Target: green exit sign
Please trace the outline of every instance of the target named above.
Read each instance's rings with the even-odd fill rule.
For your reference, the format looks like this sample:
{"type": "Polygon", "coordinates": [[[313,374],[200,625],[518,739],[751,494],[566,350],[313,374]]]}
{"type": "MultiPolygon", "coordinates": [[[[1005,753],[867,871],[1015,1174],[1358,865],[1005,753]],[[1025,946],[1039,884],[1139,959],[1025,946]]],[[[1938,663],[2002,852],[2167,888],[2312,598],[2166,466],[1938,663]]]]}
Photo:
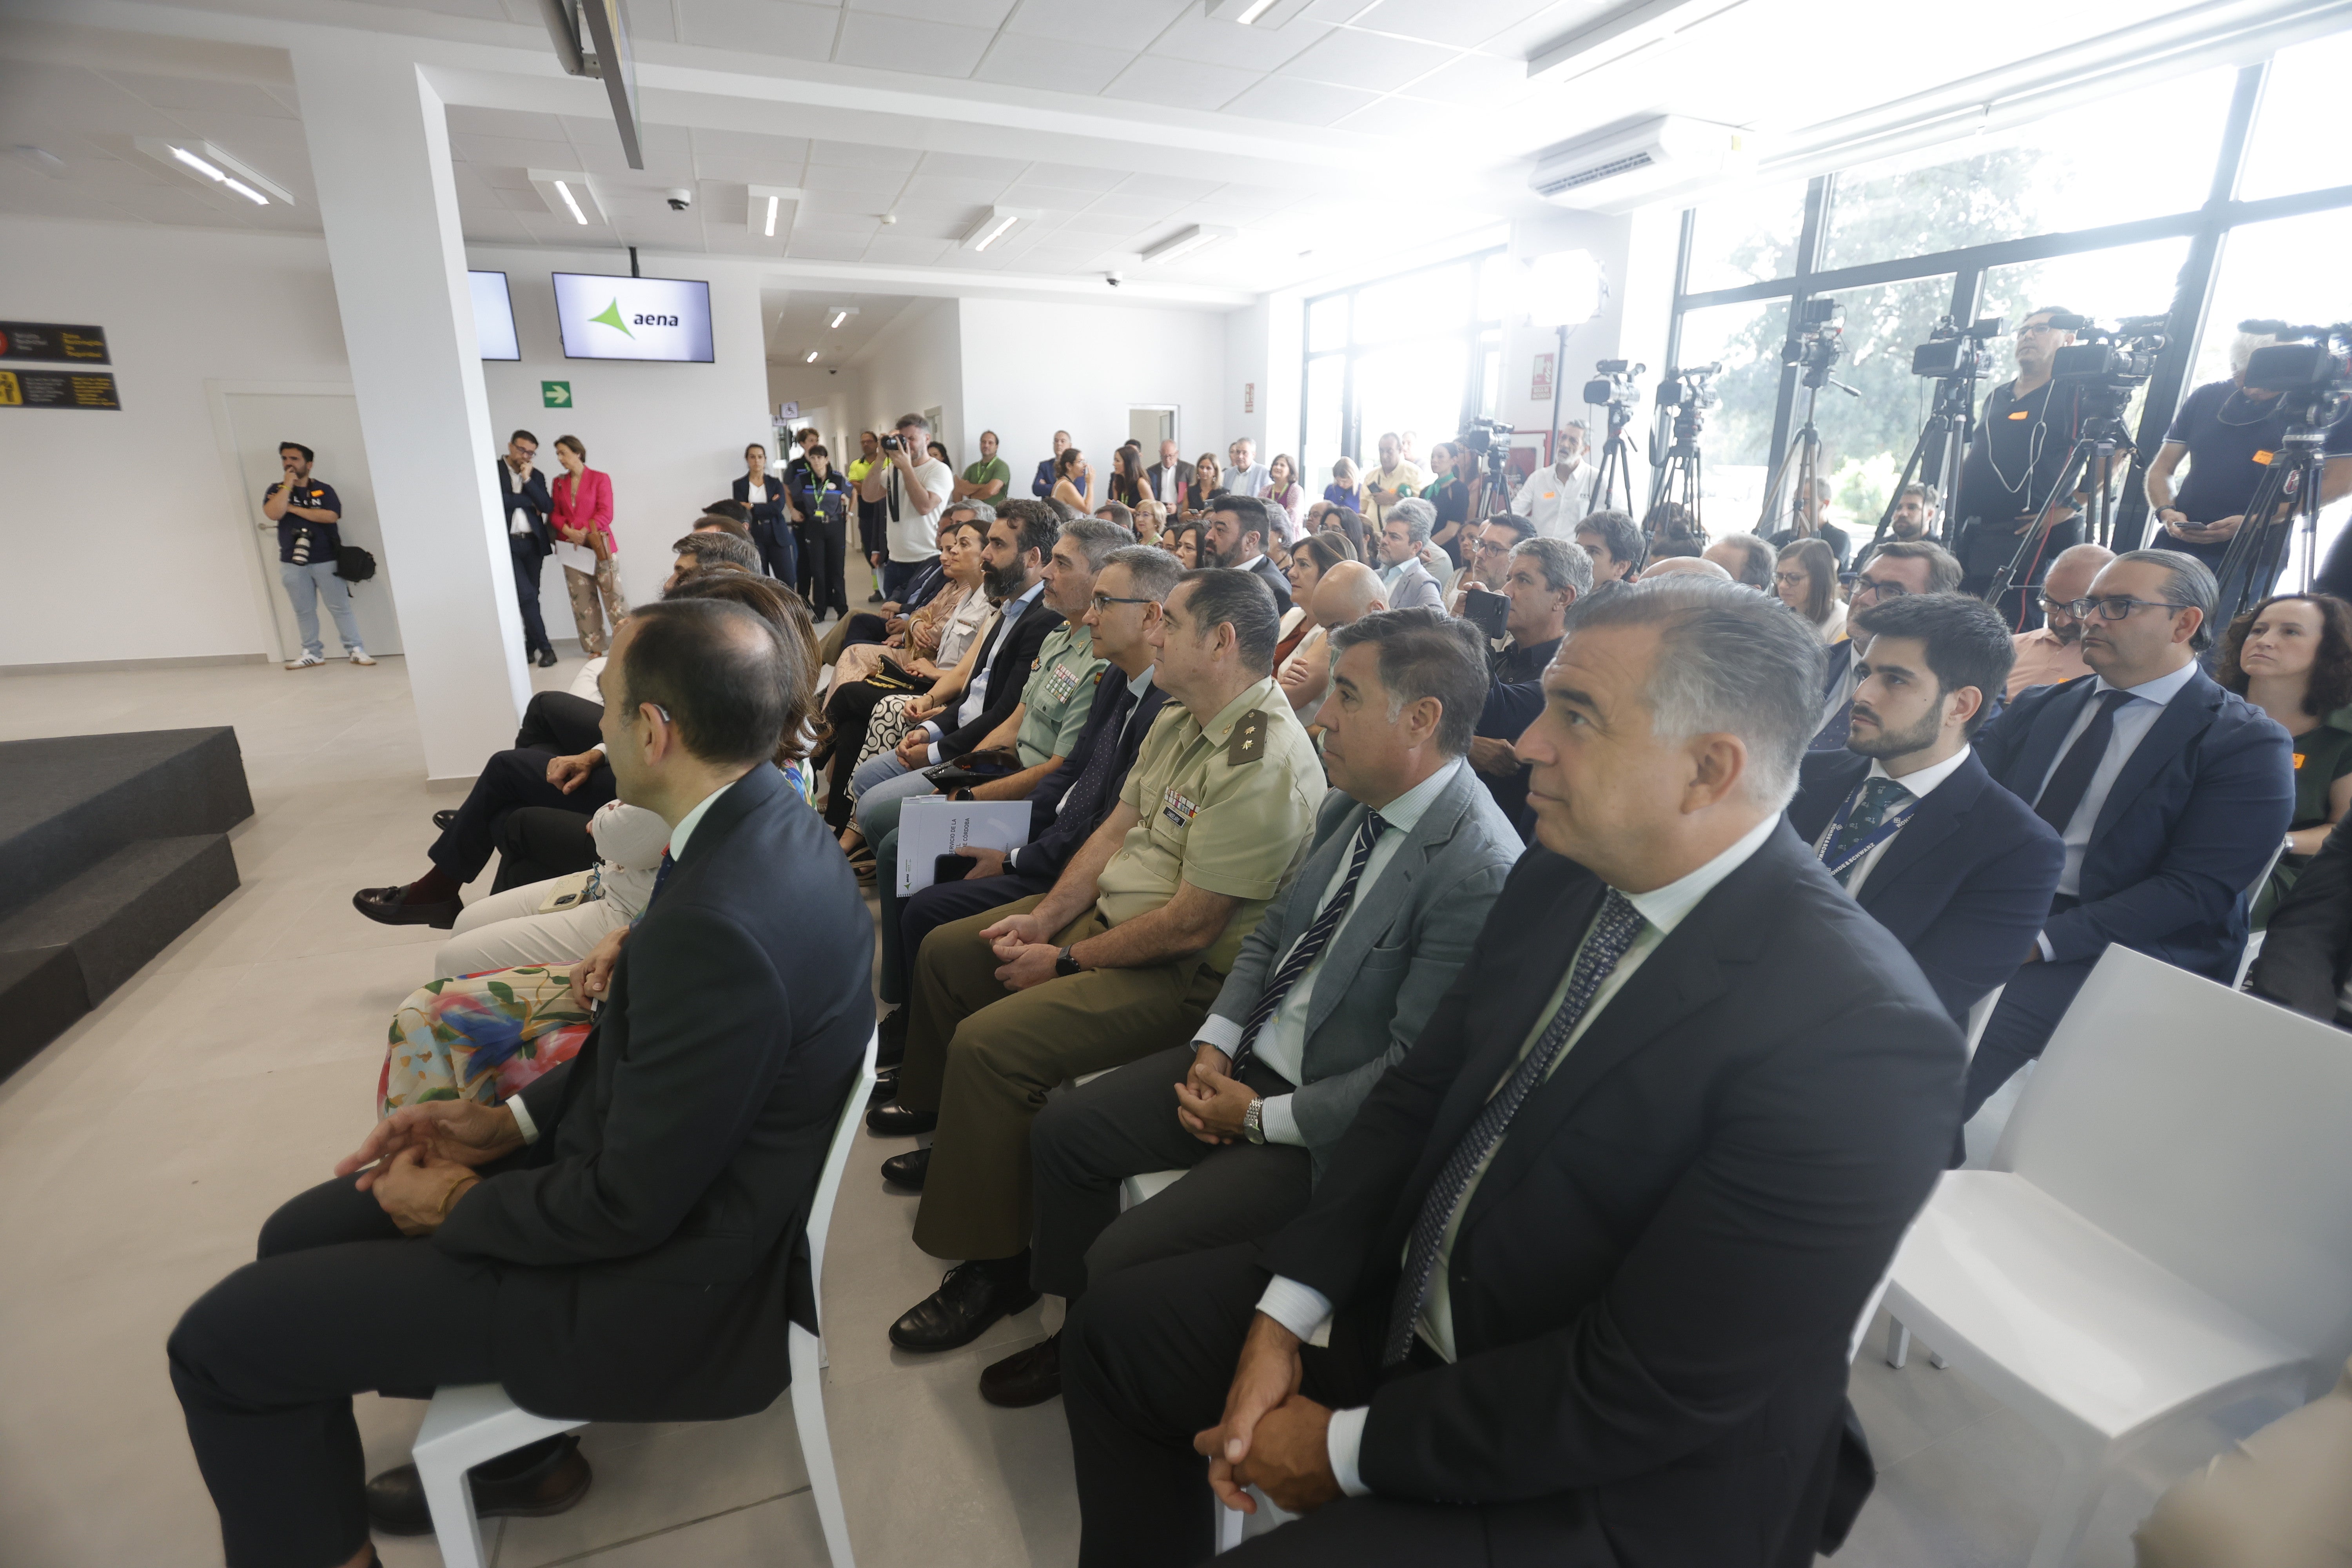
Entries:
{"type": "Polygon", "coordinates": [[[551,408],[565,408],[572,405],[572,389],[568,381],[541,381],[543,405],[551,408]]]}

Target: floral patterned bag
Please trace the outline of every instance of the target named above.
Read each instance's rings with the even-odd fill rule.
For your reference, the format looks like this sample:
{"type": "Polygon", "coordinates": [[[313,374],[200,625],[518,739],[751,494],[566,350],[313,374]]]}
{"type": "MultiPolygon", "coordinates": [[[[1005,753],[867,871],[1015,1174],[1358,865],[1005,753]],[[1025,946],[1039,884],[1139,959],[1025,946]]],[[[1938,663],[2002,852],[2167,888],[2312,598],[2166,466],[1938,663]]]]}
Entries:
{"type": "Polygon", "coordinates": [[[592,1026],[591,1014],[572,996],[569,968],[529,966],[433,981],[411,994],[395,1013],[389,1030],[389,1048],[379,1083],[379,1115],[386,1115],[404,1105],[463,1098],[495,1106],[578,1052],[592,1026]]]}

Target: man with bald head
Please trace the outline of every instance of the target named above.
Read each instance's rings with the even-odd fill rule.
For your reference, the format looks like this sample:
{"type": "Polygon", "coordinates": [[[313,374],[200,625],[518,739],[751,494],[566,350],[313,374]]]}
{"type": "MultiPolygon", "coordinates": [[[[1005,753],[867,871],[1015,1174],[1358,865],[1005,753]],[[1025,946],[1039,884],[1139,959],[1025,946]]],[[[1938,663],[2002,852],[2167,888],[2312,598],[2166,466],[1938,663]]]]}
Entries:
{"type": "Polygon", "coordinates": [[[2087,595],[2097,573],[2114,558],[2113,551],[2092,542],[2067,548],[2057,556],[2046,575],[2040,594],[2045,626],[2013,637],[2015,661],[2007,684],[2006,698],[2013,699],[2027,689],[2080,679],[2091,672],[2081,652],[2082,624],[2066,606],[2087,595]]]}
{"type": "Polygon", "coordinates": [[[1773,594],[1777,551],[1769,542],[1752,533],[1736,532],[1718,539],[1703,552],[1701,558],[1720,566],[1736,582],[1769,595],[1773,594]]]}
{"type": "Polygon", "coordinates": [[[1367,615],[1388,608],[1385,587],[1379,574],[1361,562],[1340,562],[1321,576],[1310,599],[1316,625],[1321,630],[1315,649],[1292,661],[1279,680],[1301,722],[1308,722],[1326,700],[1329,673],[1329,633],[1367,615]]]}
{"type": "Polygon", "coordinates": [[[1731,574],[1716,562],[1700,557],[1664,557],[1653,562],[1643,571],[1640,581],[1647,582],[1675,575],[1693,575],[1723,582],[1732,581],[1731,574]]]}

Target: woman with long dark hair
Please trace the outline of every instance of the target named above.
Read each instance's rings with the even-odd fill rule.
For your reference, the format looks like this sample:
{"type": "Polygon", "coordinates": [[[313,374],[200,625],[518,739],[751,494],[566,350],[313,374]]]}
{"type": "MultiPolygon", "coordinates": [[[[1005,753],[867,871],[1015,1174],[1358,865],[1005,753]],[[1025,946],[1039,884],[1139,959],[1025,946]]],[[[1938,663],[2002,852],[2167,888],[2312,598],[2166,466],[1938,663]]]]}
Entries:
{"type": "Polygon", "coordinates": [[[2294,760],[2295,805],[2284,852],[2253,910],[2254,923],[2260,927],[2352,804],[2352,714],[2344,711],[2352,702],[2352,605],[2328,595],[2286,594],[2270,597],[2233,621],[2223,637],[2216,677],[2220,683],[2260,707],[2292,736],[2294,760]]]}
{"type": "Polygon", "coordinates": [[[1779,552],[1775,575],[1777,595],[1791,610],[1815,628],[1824,643],[1835,643],[1844,632],[1845,607],[1837,596],[1837,557],[1830,546],[1818,538],[1795,539],[1779,552]]]}

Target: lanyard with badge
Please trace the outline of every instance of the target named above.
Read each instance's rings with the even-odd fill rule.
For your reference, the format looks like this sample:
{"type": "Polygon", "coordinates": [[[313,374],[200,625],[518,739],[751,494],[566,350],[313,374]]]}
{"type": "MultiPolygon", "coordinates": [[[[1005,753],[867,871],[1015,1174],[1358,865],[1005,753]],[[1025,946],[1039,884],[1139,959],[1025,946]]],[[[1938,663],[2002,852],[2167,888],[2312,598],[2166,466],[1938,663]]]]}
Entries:
{"type": "Polygon", "coordinates": [[[1918,800],[1915,795],[1889,816],[1832,866],[1826,859],[1828,846],[1836,841],[1861,799],[1864,790],[1859,786],[1849,794],[1813,848],[1832,878],[1842,881],[1848,870],[1901,830],[1918,800]]]}

